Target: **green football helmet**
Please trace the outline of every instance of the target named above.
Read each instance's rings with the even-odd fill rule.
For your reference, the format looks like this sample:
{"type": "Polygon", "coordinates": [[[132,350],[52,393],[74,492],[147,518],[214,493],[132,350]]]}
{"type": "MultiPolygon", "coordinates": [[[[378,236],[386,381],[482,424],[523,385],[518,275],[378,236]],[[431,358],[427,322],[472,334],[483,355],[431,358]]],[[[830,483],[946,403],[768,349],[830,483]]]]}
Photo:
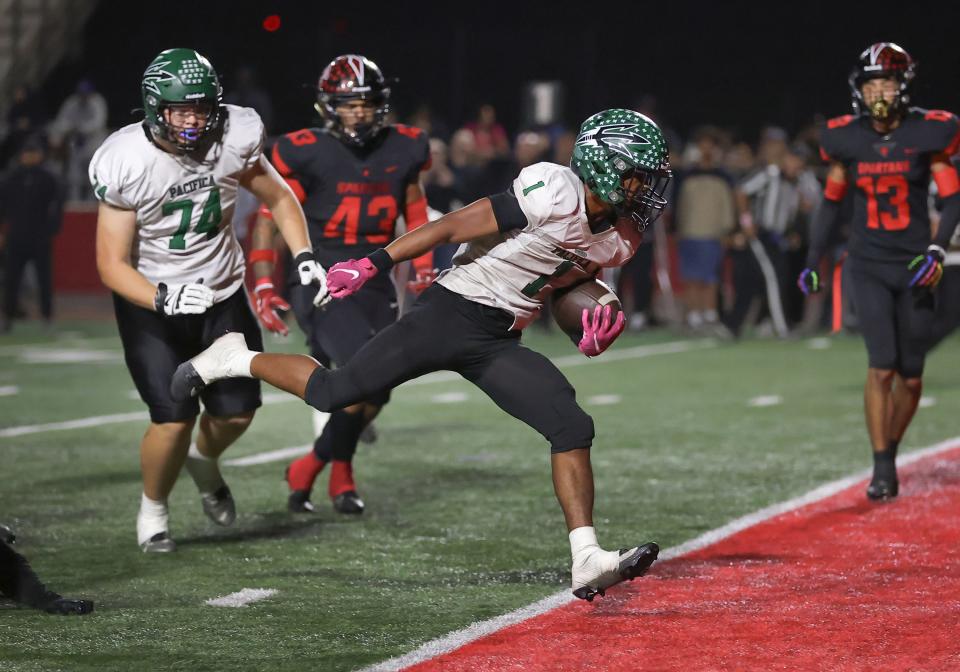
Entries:
{"type": "Polygon", "coordinates": [[[603,201],[612,205],[617,216],[632,218],[641,232],[661,214],[667,203],[664,193],[671,177],[667,144],[660,129],[654,121],[640,113],[625,109],[610,109],[594,114],[583,122],[577,137],[571,159],[571,167],[591,191],[603,201]]]}
{"type": "Polygon", "coordinates": [[[146,124],[154,138],[170,141],[180,150],[187,151],[195,149],[204,137],[217,129],[220,125],[222,88],[216,72],[208,59],[192,49],[176,48],[162,51],[149,65],[143,75],[141,87],[146,124]],[[169,106],[206,104],[210,107],[205,126],[196,128],[177,128],[170,125],[164,117],[164,109],[169,106]]]}

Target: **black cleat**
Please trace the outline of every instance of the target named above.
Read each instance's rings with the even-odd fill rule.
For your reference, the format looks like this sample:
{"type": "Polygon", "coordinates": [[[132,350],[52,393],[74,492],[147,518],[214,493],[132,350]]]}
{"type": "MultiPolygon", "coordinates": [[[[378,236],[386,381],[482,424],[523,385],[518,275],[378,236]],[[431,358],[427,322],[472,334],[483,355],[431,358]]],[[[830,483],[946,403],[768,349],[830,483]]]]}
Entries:
{"type": "Polygon", "coordinates": [[[356,491],[351,490],[342,493],[333,498],[333,508],[338,512],[344,514],[361,514],[364,512],[365,504],[356,491]]]}
{"type": "Polygon", "coordinates": [[[620,549],[618,566],[616,572],[603,573],[572,592],[576,597],[591,602],[597,595],[604,596],[607,588],[625,581],[631,581],[635,578],[643,576],[659,555],[659,547],[655,542],[650,542],[631,549],[620,549]]]}
{"type": "Polygon", "coordinates": [[[310,499],[310,490],[294,490],[289,493],[288,500],[288,510],[292,513],[315,513],[315,508],[310,499]]]}
{"type": "Polygon", "coordinates": [[[67,615],[83,615],[91,613],[94,609],[94,602],[91,600],[77,600],[58,597],[39,607],[48,614],[67,615]]]}
{"type": "Polygon", "coordinates": [[[868,499],[875,501],[888,501],[897,497],[899,488],[898,480],[895,475],[891,478],[880,478],[875,474],[867,488],[866,493],[868,499]]]}
{"type": "Polygon", "coordinates": [[[207,385],[196,370],[191,362],[187,361],[180,364],[176,370],[171,380],[170,387],[170,394],[173,400],[179,403],[198,396],[207,385]]]}

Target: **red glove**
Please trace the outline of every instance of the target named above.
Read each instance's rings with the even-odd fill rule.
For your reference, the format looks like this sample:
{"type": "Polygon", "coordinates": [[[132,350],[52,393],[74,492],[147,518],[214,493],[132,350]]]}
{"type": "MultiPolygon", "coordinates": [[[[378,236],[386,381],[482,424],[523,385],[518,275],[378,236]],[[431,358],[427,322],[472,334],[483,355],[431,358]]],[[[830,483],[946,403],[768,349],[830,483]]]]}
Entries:
{"type": "Polygon", "coordinates": [[[415,279],[408,282],[407,286],[410,291],[416,295],[420,294],[436,280],[438,274],[437,269],[429,269],[427,270],[417,270],[415,279]]]}
{"type": "Polygon", "coordinates": [[[619,310],[617,316],[613,321],[612,306],[608,305],[603,307],[597,305],[591,318],[588,308],[582,311],[582,319],[583,335],[578,345],[578,349],[584,354],[589,357],[597,356],[606,350],[624,330],[626,321],[625,314],[619,310]]]}
{"type": "Polygon", "coordinates": [[[327,287],[331,296],[338,299],[346,297],[356,292],[371,278],[377,274],[378,270],[368,258],[364,257],[358,260],[352,260],[336,263],[327,270],[327,287]]]}
{"type": "Polygon", "coordinates": [[[286,336],[289,332],[285,323],[276,311],[286,311],[290,310],[290,305],[274,292],[274,286],[269,277],[256,280],[254,292],[256,311],[261,323],[267,330],[286,336]]]}

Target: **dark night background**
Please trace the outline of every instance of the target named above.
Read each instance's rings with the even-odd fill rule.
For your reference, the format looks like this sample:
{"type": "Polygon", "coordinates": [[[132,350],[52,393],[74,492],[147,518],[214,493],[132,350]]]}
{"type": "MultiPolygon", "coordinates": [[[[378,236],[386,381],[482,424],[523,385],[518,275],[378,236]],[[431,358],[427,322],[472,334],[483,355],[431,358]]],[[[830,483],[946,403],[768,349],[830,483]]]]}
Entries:
{"type": "Polygon", "coordinates": [[[960,62],[956,26],[960,11],[955,2],[903,3],[817,2],[609,3],[483,2],[456,5],[402,2],[298,2],[291,0],[248,2],[144,3],[102,1],[86,26],[83,40],[48,79],[43,93],[54,109],[82,76],[89,76],[109,101],[113,128],[134,120],[128,111],[139,105],[139,79],[147,63],[164,47],[192,46],[211,59],[229,92],[237,65],[253,64],[275,104],[275,133],[305,126],[312,119],[312,95],[300,85],[314,81],[323,65],[339,53],[362,53],[377,61],[386,74],[400,79],[392,101],[401,119],[424,101],[454,128],[472,115],[479,102],[493,102],[510,134],[519,131],[521,87],[525,81],[562,79],[567,85],[566,120],[573,125],[601,107],[634,106],[642,94],[654,94],[658,100],[657,119],[684,132],[701,123],[721,124],[751,142],[762,124],[773,123],[794,131],[821,113],[831,117],[850,111],[846,77],[859,52],[873,41],[893,40],[905,47],[920,63],[913,102],[924,107],[960,110],[960,62]],[[283,20],[277,32],[265,32],[261,21],[273,13],[283,20]]]}

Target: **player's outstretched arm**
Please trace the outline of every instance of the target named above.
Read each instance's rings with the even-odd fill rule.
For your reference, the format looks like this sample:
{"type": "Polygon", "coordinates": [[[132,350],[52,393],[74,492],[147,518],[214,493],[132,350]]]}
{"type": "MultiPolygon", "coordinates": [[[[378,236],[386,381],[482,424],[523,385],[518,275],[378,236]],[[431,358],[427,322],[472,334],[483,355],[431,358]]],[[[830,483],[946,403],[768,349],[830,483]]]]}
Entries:
{"type": "Polygon", "coordinates": [[[461,243],[498,232],[499,228],[490,199],[484,198],[403,235],[384,248],[379,249],[362,259],[333,264],[328,273],[328,287],[333,298],[341,298],[354,293],[368,280],[378,273],[387,271],[396,263],[418,257],[442,244],[451,243],[461,243]]]}
{"type": "Polygon", "coordinates": [[[818,269],[822,257],[834,228],[839,218],[841,204],[848,188],[848,180],[846,170],[842,163],[836,162],[830,166],[824,191],[824,197],[811,225],[811,239],[805,267],[798,278],[797,284],[804,294],[816,293],[822,289],[818,269]]]}

